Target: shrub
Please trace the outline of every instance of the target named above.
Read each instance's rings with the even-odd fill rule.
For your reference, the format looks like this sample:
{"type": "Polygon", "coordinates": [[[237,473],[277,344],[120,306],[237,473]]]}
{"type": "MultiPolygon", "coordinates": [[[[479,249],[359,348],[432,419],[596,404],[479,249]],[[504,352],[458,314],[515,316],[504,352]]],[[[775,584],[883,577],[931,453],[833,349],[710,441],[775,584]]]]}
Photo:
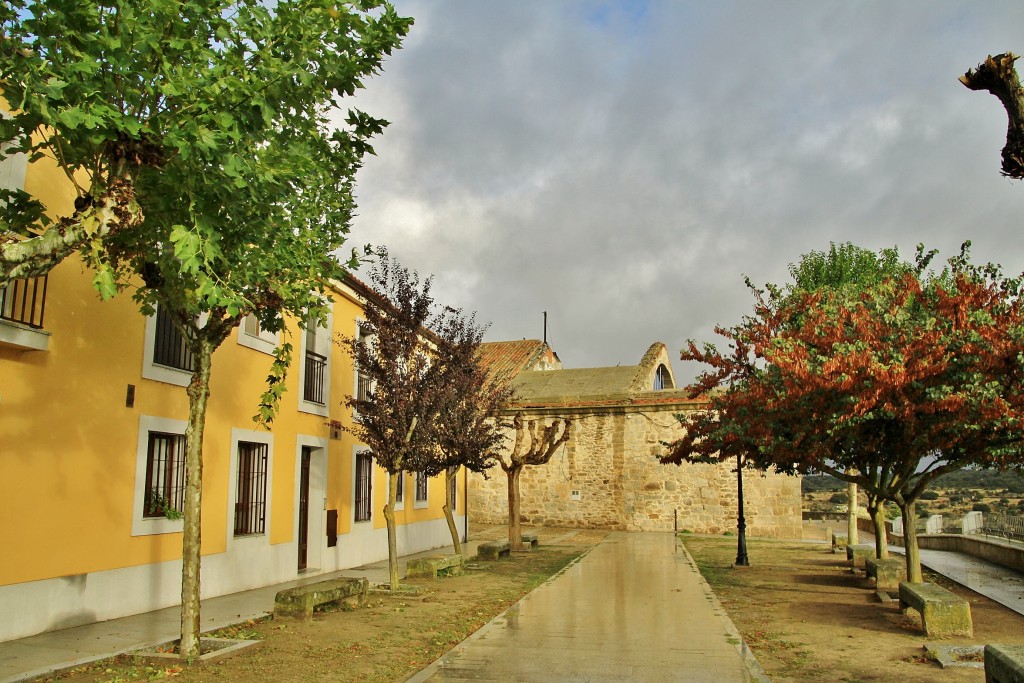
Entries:
{"type": "Polygon", "coordinates": [[[989,504],[980,502],[976,503],[972,506],[972,511],[976,511],[984,513],[991,513],[991,507],[989,504]]]}
{"type": "Polygon", "coordinates": [[[935,491],[928,490],[923,492],[919,497],[922,500],[936,500],[939,498],[939,494],[935,491]]]}
{"type": "Polygon", "coordinates": [[[835,493],[829,498],[829,502],[835,504],[845,504],[849,502],[848,494],[844,493],[835,493]]]}

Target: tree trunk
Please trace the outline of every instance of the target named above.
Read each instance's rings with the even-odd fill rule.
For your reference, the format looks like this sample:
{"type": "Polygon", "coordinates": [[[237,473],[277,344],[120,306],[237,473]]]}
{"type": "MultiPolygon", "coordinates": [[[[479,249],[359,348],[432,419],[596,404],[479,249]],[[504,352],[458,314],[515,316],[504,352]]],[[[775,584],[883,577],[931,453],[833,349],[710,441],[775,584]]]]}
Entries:
{"type": "Polygon", "coordinates": [[[457,482],[458,467],[450,467],[446,469],[446,494],[443,509],[448,526],[452,539],[455,554],[462,556],[462,548],[459,534],[454,519],[454,512],[451,508],[450,501],[455,497],[457,482]]]}
{"type": "Polygon", "coordinates": [[[875,539],[876,557],[880,559],[887,559],[889,555],[888,550],[888,545],[886,528],[885,523],[885,501],[879,501],[872,506],[870,502],[867,509],[872,520],[875,532],[875,539]]]}
{"type": "Polygon", "coordinates": [[[202,336],[197,340],[196,367],[187,390],[189,401],[189,416],[186,431],[185,484],[183,513],[181,607],[181,626],[179,652],[183,658],[194,658],[200,655],[200,580],[202,461],[203,436],[209,395],[213,345],[209,340],[202,336]]]}
{"type": "Polygon", "coordinates": [[[521,535],[520,516],[520,495],[519,480],[522,469],[522,465],[514,467],[507,471],[508,485],[509,529],[509,535],[510,549],[513,551],[521,551],[524,549],[521,535]]]}
{"type": "Polygon", "coordinates": [[[848,483],[848,529],[847,542],[850,546],[858,544],[857,509],[857,502],[858,488],[856,483],[848,483]]]}
{"type": "Polygon", "coordinates": [[[384,514],[387,525],[389,560],[389,578],[391,591],[397,591],[399,587],[397,543],[397,537],[395,511],[395,500],[397,496],[398,478],[399,474],[388,472],[389,490],[387,502],[384,509],[384,514]]]}
{"type": "Polygon", "coordinates": [[[901,503],[900,507],[904,528],[904,544],[906,559],[907,578],[908,582],[921,583],[923,579],[921,570],[916,528],[916,512],[913,501],[901,503]]]}

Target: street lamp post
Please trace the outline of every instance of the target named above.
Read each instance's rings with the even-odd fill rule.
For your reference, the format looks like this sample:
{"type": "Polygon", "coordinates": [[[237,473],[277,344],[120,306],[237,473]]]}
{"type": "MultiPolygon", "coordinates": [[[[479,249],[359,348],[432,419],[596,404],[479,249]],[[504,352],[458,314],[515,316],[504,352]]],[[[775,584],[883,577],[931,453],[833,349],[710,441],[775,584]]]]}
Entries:
{"type": "Polygon", "coordinates": [[[749,562],[746,545],[746,525],[744,511],[743,478],[742,480],[743,463],[742,454],[738,454],[737,459],[738,510],[738,539],[737,554],[735,566],[749,566],[749,562]]]}

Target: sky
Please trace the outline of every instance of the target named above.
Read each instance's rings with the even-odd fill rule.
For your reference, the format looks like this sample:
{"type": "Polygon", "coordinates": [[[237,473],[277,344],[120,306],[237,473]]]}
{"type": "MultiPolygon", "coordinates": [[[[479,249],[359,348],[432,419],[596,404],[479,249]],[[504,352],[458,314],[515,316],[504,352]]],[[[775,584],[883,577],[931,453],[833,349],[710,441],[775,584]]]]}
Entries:
{"type": "Polygon", "coordinates": [[[356,107],[391,122],[357,177],[358,216],[353,220],[352,243],[385,246],[405,267],[433,277],[437,303],[459,307],[490,324],[485,340],[541,339],[546,310],[548,340],[567,368],[636,365],[653,341],[666,343],[680,384],[703,369],[677,360],[685,340],[716,341],[715,325],[732,325],[753,309],[744,276],[759,284],[787,282],[789,265],[806,253],[847,241],[872,250],[896,246],[909,260],[918,242],[952,257],[970,239],[975,262],[997,261],[1010,273],[1024,272],[1024,184],[1000,176],[1000,152],[1005,140],[1006,113],[994,95],[965,89],[956,79],[990,54],[1024,51],[1024,1],[834,1],[733,2],[541,0],[396,0],[397,11],[416,20],[405,42],[353,102],[356,107]]]}

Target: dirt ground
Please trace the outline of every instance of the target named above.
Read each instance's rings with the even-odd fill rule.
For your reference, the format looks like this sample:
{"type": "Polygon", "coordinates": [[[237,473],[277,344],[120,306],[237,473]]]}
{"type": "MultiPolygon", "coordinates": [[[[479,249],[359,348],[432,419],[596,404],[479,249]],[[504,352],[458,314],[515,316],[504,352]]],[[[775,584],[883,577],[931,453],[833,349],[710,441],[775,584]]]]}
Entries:
{"type": "MultiPolygon", "coordinates": [[[[596,544],[607,534],[595,531],[578,531],[555,545],[541,545],[538,549],[495,562],[474,563],[463,575],[436,580],[423,578],[409,579],[402,583],[419,591],[414,594],[373,593],[366,607],[330,610],[316,613],[312,622],[266,620],[246,623],[214,634],[221,637],[256,638],[263,642],[235,656],[218,662],[189,667],[148,665],[126,655],[35,680],[68,683],[114,683],[172,678],[185,683],[217,681],[332,682],[355,681],[401,681],[429,664],[596,544]]],[[[570,531],[544,529],[540,541],[561,535],[570,531]]]]}
{"type": "Polygon", "coordinates": [[[685,536],[683,541],[743,637],[774,683],[836,681],[855,683],[870,681],[898,681],[902,683],[984,682],[983,669],[942,668],[926,657],[923,647],[926,640],[948,644],[1024,643],[1024,617],[943,577],[926,576],[926,580],[937,582],[970,601],[975,634],[973,638],[928,639],[920,630],[917,614],[900,615],[897,602],[884,604],[877,600],[870,582],[862,573],[852,575],[844,555],[832,554],[828,545],[754,539],[748,542],[749,567],[732,568],[736,555],[736,537],[685,536]]]}

